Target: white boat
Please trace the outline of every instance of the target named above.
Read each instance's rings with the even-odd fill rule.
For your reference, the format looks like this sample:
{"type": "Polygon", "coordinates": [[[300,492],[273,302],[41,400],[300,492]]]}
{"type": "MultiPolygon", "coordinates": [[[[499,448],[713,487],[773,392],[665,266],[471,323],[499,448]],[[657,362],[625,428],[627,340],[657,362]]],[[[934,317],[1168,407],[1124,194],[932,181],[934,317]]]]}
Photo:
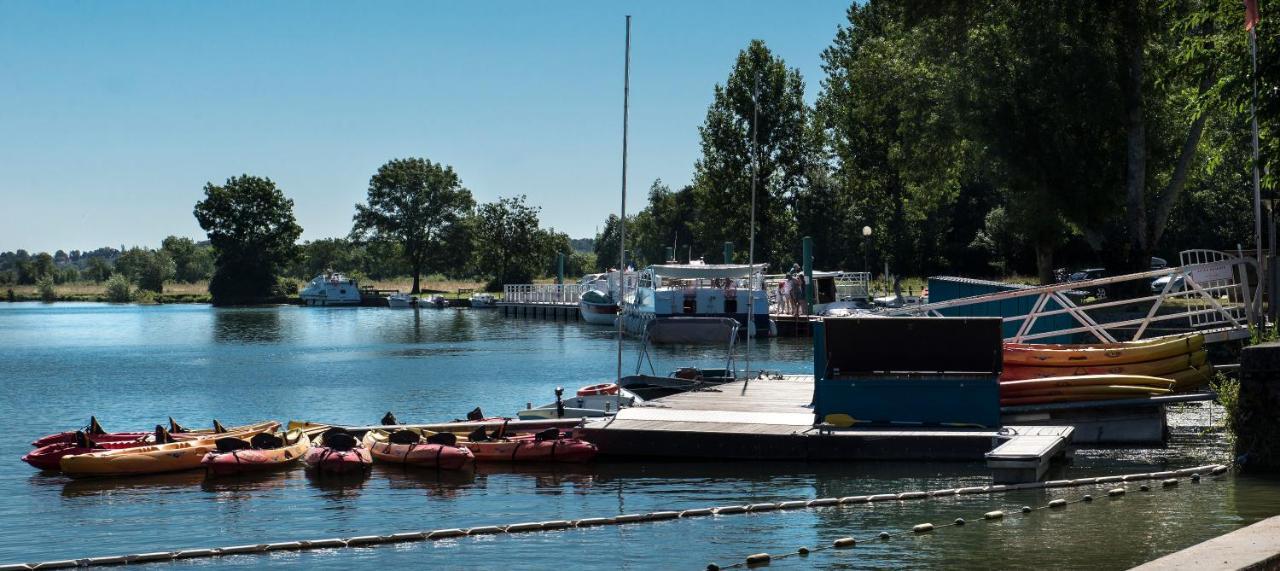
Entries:
{"type": "MultiPolygon", "coordinates": [[[[619,311],[619,305],[616,301],[622,297],[622,286],[619,280],[620,271],[612,270],[606,273],[588,274],[578,284],[583,287],[584,291],[579,297],[579,308],[582,319],[588,323],[599,325],[614,325],[619,311]]],[[[626,290],[634,289],[636,277],[634,270],[627,270],[626,275],[626,290]]]]}
{"type": "Polygon", "coordinates": [[[472,308],[491,308],[496,306],[496,299],[494,295],[489,293],[473,293],[470,297],[470,303],[472,308]]]}
{"type": "Polygon", "coordinates": [[[577,395],[566,398],[562,396],[563,388],[556,387],[556,401],[534,408],[530,403],[527,408],[518,412],[517,417],[522,420],[535,420],[565,418],[596,418],[614,415],[620,408],[633,406],[642,400],[634,394],[613,384],[605,384],[585,387],[579,390],[577,395]]]}
{"type": "Polygon", "coordinates": [[[300,297],[304,304],[312,306],[334,306],[359,305],[361,301],[361,295],[356,280],[338,272],[327,272],[312,279],[300,293],[300,297]]]}
{"type": "Polygon", "coordinates": [[[717,265],[694,263],[650,266],[640,273],[636,289],[625,296],[622,311],[623,324],[627,332],[633,335],[649,335],[649,340],[656,343],[691,342],[719,343],[725,341],[720,335],[721,327],[703,327],[704,321],[685,318],[731,318],[755,337],[776,335],[776,325],[770,320],[768,295],[761,286],[764,265],[717,265]],[[748,324],[749,306],[752,324],[748,324]],[[705,334],[709,336],[704,339],[694,339],[705,334]]]}
{"type": "Polygon", "coordinates": [[[419,306],[421,306],[440,308],[448,307],[450,303],[443,295],[437,294],[433,294],[419,300],[419,306]]]}
{"type": "Polygon", "coordinates": [[[398,292],[387,297],[388,307],[393,308],[413,308],[418,306],[419,302],[418,296],[398,292]]]}

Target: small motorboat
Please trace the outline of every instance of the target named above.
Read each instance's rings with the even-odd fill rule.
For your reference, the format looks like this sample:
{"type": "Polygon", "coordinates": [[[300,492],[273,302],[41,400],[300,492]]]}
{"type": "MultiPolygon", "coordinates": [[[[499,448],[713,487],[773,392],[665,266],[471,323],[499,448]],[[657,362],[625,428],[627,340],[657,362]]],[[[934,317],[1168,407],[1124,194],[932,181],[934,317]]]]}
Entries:
{"type": "Polygon", "coordinates": [[[153,444],[130,448],[98,451],[82,454],[65,456],[60,459],[60,470],[70,476],[114,476],[161,473],[200,468],[204,456],[217,449],[217,440],[221,438],[249,438],[258,433],[272,431],[279,427],[279,423],[271,422],[268,426],[247,431],[204,436],[188,440],[175,441],[163,426],[157,425],[153,444]]]}
{"type": "Polygon", "coordinates": [[[579,298],[579,308],[582,319],[588,323],[600,325],[611,325],[615,324],[619,308],[617,303],[608,291],[603,291],[595,289],[590,289],[582,293],[579,298]]]}
{"type": "Polygon", "coordinates": [[[361,472],[369,469],[372,464],[372,458],[370,453],[352,433],[340,427],[327,428],[313,443],[313,447],[305,454],[304,460],[307,466],[321,473],[342,474],[361,472]]]}
{"type": "Polygon", "coordinates": [[[294,429],[279,435],[265,432],[256,434],[247,439],[234,437],[218,438],[215,442],[215,450],[206,454],[201,461],[208,475],[231,475],[287,467],[305,456],[311,447],[311,441],[308,434],[302,430],[294,429]]]}
{"type": "Polygon", "coordinates": [[[624,390],[645,401],[692,391],[709,389],[737,380],[732,371],[727,369],[702,369],[691,367],[686,367],[676,370],[666,377],[639,374],[623,377],[619,384],[620,390],[624,390]]]}
{"type": "Polygon", "coordinates": [[[496,297],[490,293],[475,293],[470,296],[470,303],[472,308],[492,308],[496,306],[496,297]]]}
{"type": "Polygon", "coordinates": [[[363,438],[363,446],[369,450],[373,459],[379,462],[452,470],[464,468],[475,461],[475,455],[466,448],[459,445],[457,435],[449,432],[435,432],[413,428],[398,428],[393,430],[370,429],[363,438]]]}
{"type": "Polygon", "coordinates": [[[443,295],[437,294],[433,294],[420,300],[419,303],[422,306],[440,308],[449,307],[450,303],[443,295]]]}
{"type": "Polygon", "coordinates": [[[594,444],[574,437],[569,433],[563,433],[557,428],[550,428],[534,434],[505,437],[500,427],[493,435],[487,434],[481,427],[462,440],[462,444],[472,452],[478,462],[545,462],[576,463],[587,462],[594,458],[599,450],[594,444]]]}
{"type": "Polygon", "coordinates": [[[581,387],[573,397],[563,398],[563,388],[555,387],[555,401],[535,408],[531,406],[516,413],[520,420],[535,420],[565,418],[595,418],[614,415],[620,408],[633,406],[642,400],[633,393],[622,389],[614,382],[581,387]]]}
{"type": "Polygon", "coordinates": [[[413,308],[418,307],[420,301],[418,296],[397,292],[387,297],[388,308],[413,308]]]}

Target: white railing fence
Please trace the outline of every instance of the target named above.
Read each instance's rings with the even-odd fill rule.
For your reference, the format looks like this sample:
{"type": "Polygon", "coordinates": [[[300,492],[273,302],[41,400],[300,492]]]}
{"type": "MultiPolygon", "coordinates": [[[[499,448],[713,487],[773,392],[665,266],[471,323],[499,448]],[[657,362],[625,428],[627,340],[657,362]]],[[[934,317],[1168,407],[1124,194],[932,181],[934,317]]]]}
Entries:
{"type": "Polygon", "coordinates": [[[1007,340],[1020,342],[1087,332],[1101,342],[1115,342],[1120,338],[1139,340],[1155,325],[1209,333],[1215,338],[1234,339],[1249,336],[1249,328],[1260,315],[1261,285],[1250,285],[1250,275],[1257,275],[1257,262],[1251,258],[1206,250],[1195,250],[1182,253],[1183,266],[1091,280],[1056,284],[962,298],[900,309],[890,314],[944,316],[943,310],[1011,300],[1030,299],[1032,310],[1022,315],[1003,316],[1004,323],[1018,323],[1018,330],[1007,340]],[[1047,316],[1070,315],[1071,326],[1035,331],[1036,323],[1047,316]],[[1114,293],[1128,290],[1150,294],[1117,298],[1114,293]],[[1115,287],[1125,282],[1138,282],[1143,287],[1115,287]],[[1143,317],[1132,317],[1134,308],[1145,308],[1143,317]],[[1085,303],[1090,296],[1094,301],[1085,303]]]}
{"type": "Polygon", "coordinates": [[[541,303],[574,304],[578,303],[580,297],[586,287],[576,284],[509,284],[504,286],[502,303],[541,303]]]}

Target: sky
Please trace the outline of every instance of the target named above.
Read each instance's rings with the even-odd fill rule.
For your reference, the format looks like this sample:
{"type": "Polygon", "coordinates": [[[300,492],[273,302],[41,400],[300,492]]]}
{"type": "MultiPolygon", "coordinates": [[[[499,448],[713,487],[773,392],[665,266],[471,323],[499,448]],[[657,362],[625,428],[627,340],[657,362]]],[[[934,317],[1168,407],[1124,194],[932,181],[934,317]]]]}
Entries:
{"type": "Polygon", "coordinates": [[[168,235],[205,238],[191,212],[205,185],[245,173],[272,178],[291,200],[305,240],[343,236],[376,168],[392,158],[423,157],[452,166],[479,203],[524,193],[541,211],[542,223],[575,237],[591,237],[620,203],[623,75],[625,15],[633,15],[627,212],[643,209],[648,187],[657,178],[676,188],[689,182],[700,151],[698,132],[717,83],[724,83],[738,52],[757,37],[803,75],[811,104],[823,78],[820,55],[845,19],[848,1],[443,2],[147,1],[127,2],[0,0],[0,250],[55,251],[125,245],[155,247],[168,235]]]}

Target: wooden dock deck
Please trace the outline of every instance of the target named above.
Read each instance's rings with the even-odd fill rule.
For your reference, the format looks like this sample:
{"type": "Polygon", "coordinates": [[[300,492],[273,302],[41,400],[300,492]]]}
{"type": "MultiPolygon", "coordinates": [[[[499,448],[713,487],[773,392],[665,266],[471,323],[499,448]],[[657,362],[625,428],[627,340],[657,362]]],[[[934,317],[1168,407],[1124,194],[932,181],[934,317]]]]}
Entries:
{"type": "Polygon", "coordinates": [[[1043,477],[1050,458],[1064,454],[1073,430],[1071,426],[1019,427],[1011,431],[983,428],[910,427],[838,428],[816,424],[810,403],[813,392],[813,376],[789,375],[779,378],[730,383],[711,390],[685,393],[650,401],[641,406],[624,409],[612,418],[588,423],[581,431],[584,437],[598,445],[603,455],[700,459],[781,460],[890,460],[987,461],[1002,481],[1043,477]],[[1040,453],[1029,460],[1026,455],[1033,448],[1040,453]]]}

